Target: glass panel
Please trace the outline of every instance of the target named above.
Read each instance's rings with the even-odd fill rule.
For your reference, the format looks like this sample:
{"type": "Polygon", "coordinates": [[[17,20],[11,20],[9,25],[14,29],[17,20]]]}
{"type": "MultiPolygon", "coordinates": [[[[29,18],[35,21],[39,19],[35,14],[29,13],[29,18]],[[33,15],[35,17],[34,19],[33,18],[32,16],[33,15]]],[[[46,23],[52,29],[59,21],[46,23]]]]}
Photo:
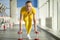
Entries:
{"type": "Polygon", "coordinates": [[[1,10],[0,15],[1,16],[10,16],[10,0],[0,0],[0,12],[1,10]]]}

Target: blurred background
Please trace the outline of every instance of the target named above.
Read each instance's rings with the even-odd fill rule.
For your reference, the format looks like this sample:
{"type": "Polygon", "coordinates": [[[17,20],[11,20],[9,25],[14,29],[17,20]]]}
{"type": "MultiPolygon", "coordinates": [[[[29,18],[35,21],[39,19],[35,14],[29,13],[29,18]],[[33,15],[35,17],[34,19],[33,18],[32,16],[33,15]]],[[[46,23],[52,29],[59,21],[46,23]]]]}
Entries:
{"type": "MultiPolygon", "coordinates": [[[[60,0],[29,0],[32,1],[33,6],[35,7],[37,11],[36,14],[37,25],[39,28],[43,28],[42,29],[47,31],[53,35],[54,35],[59,38],[60,38],[60,0]]],[[[20,17],[20,10],[22,6],[24,6],[26,1],[29,1],[27,0],[0,0],[0,30],[2,30],[7,29],[11,27],[12,29],[13,25],[15,28],[15,25],[19,25],[20,17]],[[5,25],[5,29],[4,27],[5,25]]],[[[33,21],[32,24],[34,24],[33,21]]],[[[24,25],[24,20],[23,23],[24,25]]]]}

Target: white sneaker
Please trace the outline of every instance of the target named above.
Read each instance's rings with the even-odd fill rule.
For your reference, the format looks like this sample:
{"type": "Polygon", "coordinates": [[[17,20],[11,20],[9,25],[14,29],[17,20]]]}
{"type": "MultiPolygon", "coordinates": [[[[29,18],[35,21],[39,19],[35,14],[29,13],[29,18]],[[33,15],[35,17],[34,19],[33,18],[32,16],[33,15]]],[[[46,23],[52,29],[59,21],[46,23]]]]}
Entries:
{"type": "Polygon", "coordinates": [[[27,38],[30,39],[31,39],[30,35],[28,33],[27,38]]]}

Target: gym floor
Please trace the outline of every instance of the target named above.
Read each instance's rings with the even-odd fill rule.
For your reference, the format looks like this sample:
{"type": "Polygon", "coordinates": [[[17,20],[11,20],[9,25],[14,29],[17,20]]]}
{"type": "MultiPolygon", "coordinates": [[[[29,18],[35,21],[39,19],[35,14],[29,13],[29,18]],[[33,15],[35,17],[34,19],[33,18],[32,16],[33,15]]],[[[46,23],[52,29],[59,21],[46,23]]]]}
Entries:
{"type": "MultiPolygon", "coordinates": [[[[0,40],[18,40],[19,36],[17,32],[18,32],[19,28],[18,24],[17,26],[16,24],[12,29],[10,28],[9,27],[6,31],[2,31],[1,29],[0,34],[0,40]]],[[[57,40],[53,37],[48,33],[44,31],[39,28],[38,29],[39,33],[40,32],[39,36],[38,36],[40,40],[57,40]]],[[[25,37],[27,36],[25,36],[26,32],[24,25],[22,26],[23,32],[22,36],[24,39],[22,40],[30,40],[25,37]]],[[[30,34],[32,39],[31,40],[34,40],[36,36],[33,30],[34,29],[32,25],[32,29],[31,34],[30,34]]]]}

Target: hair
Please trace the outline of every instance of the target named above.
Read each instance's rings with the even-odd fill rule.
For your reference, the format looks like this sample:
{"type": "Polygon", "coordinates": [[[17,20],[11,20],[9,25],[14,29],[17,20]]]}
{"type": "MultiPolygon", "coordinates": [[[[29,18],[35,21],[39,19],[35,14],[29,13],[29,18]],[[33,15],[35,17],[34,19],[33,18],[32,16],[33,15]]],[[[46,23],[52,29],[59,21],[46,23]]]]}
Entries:
{"type": "Polygon", "coordinates": [[[27,1],[26,4],[29,3],[33,3],[31,1],[27,1]]]}

